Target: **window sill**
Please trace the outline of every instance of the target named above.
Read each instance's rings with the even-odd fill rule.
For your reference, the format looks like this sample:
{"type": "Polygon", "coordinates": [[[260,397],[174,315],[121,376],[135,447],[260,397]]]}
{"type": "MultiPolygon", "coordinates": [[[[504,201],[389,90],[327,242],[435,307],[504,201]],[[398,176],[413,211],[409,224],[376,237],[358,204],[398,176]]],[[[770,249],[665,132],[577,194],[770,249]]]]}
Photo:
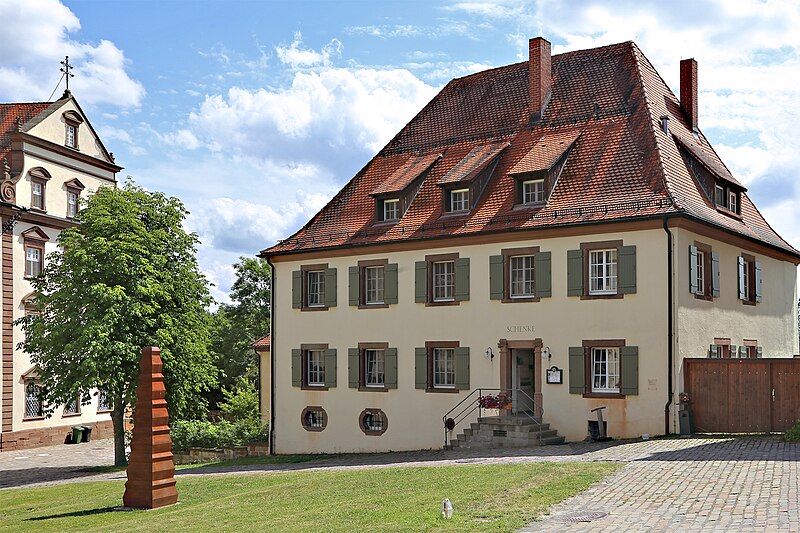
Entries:
{"type": "Polygon", "coordinates": [[[362,428],[362,431],[365,436],[380,436],[384,434],[386,430],[385,429],[381,430],[367,430],[362,428]]]}
{"type": "Polygon", "coordinates": [[[97,414],[110,414],[112,413],[112,409],[98,409],[97,412],[97,414]]]}
{"type": "Polygon", "coordinates": [[[371,303],[367,304],[360,304],[358,305],[358,309],[379,309],[388,308],[390,304],[382,303],[371,303]]]}
{"type": "Polygon", "coordinates": [[[307,312],[322,311],[326,311],[330,308],[327,306],[305,306],[300,308],[301,312],[307,312]]]}
{"type": "Polygon", "coordinates": [[[515,204],[512,208],[512,210],[540,210],[546,206],[546,202],[540,202],[536,203],[527,203],[529,204],[523,203],[515,204]]]}
{"type": "Polygon", "coordinates": [[[745,305],[752,306],[756,306],[758,302],[754,300],[741,300],[742,304],[745,305]]]}
{"type": "Polygon", "coordinates": [[[21,420],[24,422],[33,421],[45,420],[47,418],[44,416],[38,416],[34,417],[25,417],[21,420]]]}
{"type": "Polygon", "coordinates": [[[625,399],[626,395],[619,393],[604,393],[593,392],[589,393],[584,393],[583,396],[585,398],[592,398],[613,399],[625,399]]]}
{"type": "Polygon", "coordinates": [[[714,206],[718,212],[722,214],[732,218],[739,221],[742,221],[742,216],[726,208],[719,205],[714,206]]]}
{"type": "Polygon", "coordinates": [[[621,294],[616,293],[612,294],[585,294],[580,297],[581,300],[606,299],[623,299],[625,295],[621,294]]]}
{"type": "Polygon", "coordinates": [[[32,205],[29,209],[31,212],[45,214],[47,213],[47,210],[45,209],[33,206],[32,205]]]}
{"type": "Polygon", "coordinates": [[[309,385],[302,385],[300,390],[315,391],[325,391],[329,390],[329,387],[325,386],[309,385]]]}
{"type": "Polygon", "coordinates": [[[373,225],[374,226],[387,227],[395,225],[399,223],[400,219],[393,219],[389,220],[376,220],[373,225]]]}
{"type": "Polygon", "coordinates": [[[539,302],[541,297],[531,296],[530,297],[508,298],[504,298],[500,301],[503,303],[512,303],[535,302],[539,302]]]}
{"type": "Polygon", "coordinates": [[[694,296],[695,299],[709,301],[713,301],[713,296],[704,294],[699,294],[695,293],[694,296]]]}
{"type": "Polygon", "coordinates": [[[448,300],[446,301],[430,301],[425,303],[426,307],[447,306],[449,306],[460,305],[460,301],[454,300],[448,300]]]}
{"type": "Polygon", "coordinates": [[[448,394],[459,393],[460,391],[459,389],[455,388],[433,387],[429,387],[425,389],[425,393],[444,393],[448,394]]]}
{"type": "Polygon", "coordinates": [[[79,413],[68,413],[62,414],[62,418],[66,418],[77,417],[81,416],[82,413],[78,412],[79,413]]]}
{"type": "Polygon", "coordinates": [[[443,212],[440,218],[452,218],[468,216],[471,212],[471,210],[461,210],[457,211],[447,211],[443,212]]]}
{"type": "Polygon", "coordinates": [[[389,391],[389,389],[385,387],[376,387],[361,385],[357,388],[359,392],[379,392],[384,393],[389,391]]]}

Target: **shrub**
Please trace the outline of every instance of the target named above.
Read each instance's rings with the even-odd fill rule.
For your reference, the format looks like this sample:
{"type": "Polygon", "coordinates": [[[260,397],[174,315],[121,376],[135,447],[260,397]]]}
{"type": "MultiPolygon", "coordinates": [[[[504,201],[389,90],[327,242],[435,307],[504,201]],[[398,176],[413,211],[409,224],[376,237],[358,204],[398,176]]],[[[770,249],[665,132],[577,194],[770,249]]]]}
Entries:
{"type": "Polygon", "coordinates": [[[794,442],[800,441],[800,421],[791,428],[786,432],[784,436],[784,440],[794,442]]]}
{"type": "Polygon", "coordinates": [[[222,411],[229,420],[236,421],[252,420],[259,421],[258,392],[253,384],[244,377],[240,378],[232,389],[223,389],[224,402],[219,406],[222,411]]]}
{"type": "Polygon", "coordinates": [[[215,448],[223,446],[231,446],[237,444],[233,426],[230,422],[223,420],[217,423],[207,421],[189,420],[175,420],[171,428],[172,449],[178,451],[184,451],[191,447],[198,447],[215,448]]]}

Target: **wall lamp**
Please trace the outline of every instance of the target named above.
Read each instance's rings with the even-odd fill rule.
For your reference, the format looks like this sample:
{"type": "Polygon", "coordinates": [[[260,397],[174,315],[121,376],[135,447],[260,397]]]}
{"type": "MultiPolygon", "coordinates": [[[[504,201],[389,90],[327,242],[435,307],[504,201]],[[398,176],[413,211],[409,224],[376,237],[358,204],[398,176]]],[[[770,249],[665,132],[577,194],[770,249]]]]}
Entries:
{"type": "Polygon", "coordinates": [[[542,356],[548,359],[548,361],[550,360],[552,356],[549,347],[544,347],[541,352],[542,356]]]}
{"type": "Polygon", "coordinates": [[[491,347],[488,347],[485,353],[485,357],[490,360],[493,360],[494,356],[494,354],[491,347]]]}

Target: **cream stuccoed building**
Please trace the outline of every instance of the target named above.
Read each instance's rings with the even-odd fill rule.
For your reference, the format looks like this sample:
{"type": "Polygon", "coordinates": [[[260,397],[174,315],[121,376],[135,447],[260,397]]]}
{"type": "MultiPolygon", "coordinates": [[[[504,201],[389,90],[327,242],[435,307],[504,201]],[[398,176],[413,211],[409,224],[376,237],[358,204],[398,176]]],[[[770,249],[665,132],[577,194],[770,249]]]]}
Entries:
{"type": "Polygon", "coordinates": [[[111,435],[111,420],[102,396],[94,395],[91,405],[81,405],[77,402],[57,407],[52,417],[46,418],[38,394],[38,375],[27,354],[16,347],[23,338],[23,330],[13,322],[32,310],[30,277],[39,273],[47,260],[47,254],[56,249],[59,232],[73,224],[82,200],[101,186],[116,186],[115,174],[122,169],[106,149],[76,100],[67,90],[59,100],[50,102],[0,104],[0,216],[2,220],[2,251],[0,257],[2,273],[2,319],[0,405],[0,451],[63,443],[71,426],[87,424],[94,426],[93,437],[111,435]]]}
{"type": "MultiPolygon", "coordinates": [[[[529,60],[452,80],[327,205],[294,235],[261,253],[273,265],[273,316],[270,351],[262,351],[262,411],[270,418],[274,453],[383,451],[436,448],[459,434],[467,436],[480,413],[474,410],[459,418],[455,405],[478,406],[478,396],[509,395],[511,402],[502,412],[508,418],[528,416],[546,428],[545,442],[584,440],[600,406],[612,438],[677,432],[684,358],[774,358],[797,354],[796,271],[800,253],[774,232],[699,129],[697,64],[692,58],[680,62],[680,99],[673,93],[634,42],[552,55],[548,40],[531,38],[529,60]],[[448,434],[443,421],[449,417],[459,424],[448,434]]],[[[496,427],[491,435],[507,446],[513,429],[496,427]]]]}

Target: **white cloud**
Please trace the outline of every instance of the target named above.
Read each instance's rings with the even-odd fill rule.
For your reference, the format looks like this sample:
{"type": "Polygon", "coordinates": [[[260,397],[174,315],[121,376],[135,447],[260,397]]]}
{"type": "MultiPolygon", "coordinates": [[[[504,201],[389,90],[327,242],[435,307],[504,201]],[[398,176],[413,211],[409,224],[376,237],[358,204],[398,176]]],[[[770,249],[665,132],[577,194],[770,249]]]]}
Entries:
{"type": "Polygon", "coordinates": [[[281,62],[294,68],[319,66],[320,65],[330,65],[333,59],[341,56],[343,46],[339,40],[333,39],[319,51],[308,49],[301,49],[302,43],[302,36],[300,32],[296,32],[293,41],[290,46],[286,47],[280,46],[276,47],[276,51],[278,58],[281,62]]]}
{"type": "Polygon", "coordinates": [[[0,98],[13,101],[47,100],[58,80],[56,68],[65,55],[69,55],[75,77],[70,81],[71,88],[80,101],[90,104],[104,103],[124,107],[135,107],[140,105],[145,94],[143,86],[126,74],[124,53],[112,42],[105,40],[96,45],[71,39],[70,34],[80,30],[80,22],[69,9],[56,0],[0,1],[0,18],[3,22],[3,29],[0,33],[0,90],[0,98]]]}

